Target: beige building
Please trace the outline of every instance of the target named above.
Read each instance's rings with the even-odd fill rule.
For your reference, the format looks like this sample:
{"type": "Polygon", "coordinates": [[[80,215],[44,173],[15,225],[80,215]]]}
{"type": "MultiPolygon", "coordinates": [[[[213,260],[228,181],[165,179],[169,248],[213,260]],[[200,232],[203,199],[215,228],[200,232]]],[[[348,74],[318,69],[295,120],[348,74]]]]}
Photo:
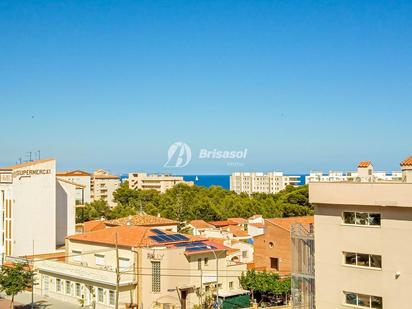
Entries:
{"type": "Polygon", "coordinates": [[[116,204],[113,200],[113,194],[119,187],[121,182],[119,177],[112,175],[105,170],[99,169],[94,172],[91,177],[90,191],[91,191],[91,201],[103,200],[107,202],[110,207],[116,206],[116,204]]]}
{"type": "Polygon", "coordinates": [[[267,173],[253,172],[236,172],[231,175],[230,180],[230,190],[234,191],[239,194],[243,192],[248,194],[257,193],[277,193],[285,188],[289,185],[295,186],[299,185],[300,181],[300,176],[287,176],[280,172],[271,172],[267,173]]]}
{"type": "Polygon", "coordinates": [[[311,182],[329,182],[352,181],[357,181],[355,182],[364,181],[400,181],[402,178],[402,172],[398,171],[393,171],[392,173],[388,173],[383,171],[374,171],[374,169],[371,161],[361,161],[358,165],[357,170],[348,172],[335,171],[331,171],[327,174],[323,174],[323,172],[319,171],[311,171],[309,175],[305,176],[305,183],[307,184],[311,182]]]}
{"type": "Polygon", "coordinates": [[[72,170],[74,171],[57,172],[57,177],[72,182],[82,185],[84,187],[82,190],[78,189],[76,191],[76,203],[80,205],[82,205],[86,203],[90,203],[91,199],[91,189],[90,191],[91,183],[91,174],[87,172],[79,170],[72,170]]]}
{"type": "Polygon", "coordinates": [[[115,244],[117,238],[120,276],[119,275],[119,308],[124,308],[126,304],[138,304],[140,308],[190,308],[204,300],[207,295],[213,295],[217,282],[219,287],[219,295],[236,295],[248,293],[240,288],[238,278],[247,265],[226,261],[227,248],[207,239],[146,227],[126,225],[68,237],[66,243],[66,256],[70,257],[65,261],[40,260],[34,262],[39,274],[37,289],[41,294],[75,304],[82,302],[87,306],[95,304],[97,309],[114,307],[116,298],[116,255],[115,244]]]}
{"type": "MultiPolygon", "coordinates": [[[[412,236],[412,156],[401,163],[402,173],[402,181],[370,181],[327,183],[310,183],[309,188],[310,201],[315,207],[315,273],[316,309],[345,308],[410,308],[410,292],[412,288],[412,265],[410,261],[412,236]]],[[[366,165],[365,168],[365,177],[371,176],[366,165]]]]}
{"type": "Polygon", "coordinates": [[[164,175],[151,174],[143,173],[137,172],[139,173],[129,173],[128,181],[129,183],[129,188],[137,190],[137,189],[146,190],[153,189],[151,190],[156,190],[162,193],[178,184],[183,183],[189,185],[193,185],[193,182],[188,182],[184,181],[182,176],[164,175]]]}
{"type": "Polygon", "coordinates": [[[7,256],[23,256],[31,254],[34,249],[35,254],[47,253],[56,251],[56,246],[63,244],[66,236],[75,233],[75,208],[76,190],[84,186],[56,177],[56,160],[50,159],[33,161],[13,166],[0,168],[0,208],[2,219],[0,223],[0,245],[1,262],[7,256]]]}

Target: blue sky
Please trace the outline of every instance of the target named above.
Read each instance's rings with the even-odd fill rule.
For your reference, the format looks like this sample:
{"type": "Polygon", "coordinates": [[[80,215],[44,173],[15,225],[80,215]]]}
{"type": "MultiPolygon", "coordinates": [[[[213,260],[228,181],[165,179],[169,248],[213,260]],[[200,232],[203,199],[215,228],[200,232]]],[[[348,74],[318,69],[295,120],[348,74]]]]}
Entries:
{"type": "Polygon", "coordinates": [[[59,169],[83,169],[106,168],[116,173],[140,170],[155,172],[200,173],[226,173],[236,170],[281,170],[292,173],[321,169],[351,170],[359,160],[372,159],[377,169],[386,170],[398,169],[400,160],[412,153],[410,113],[412,109],[412,1],[406,1],[152,1],[0,1],[0,122],[3,131],[0,138],[0,166],[13,163],[26,152],[41,149],[43,156],[58,158],[59,169]],[[184,168],[175,170],[163,169],[169,145],[177,141],[185,142],[192,148],[193,161],[184,168]],[[229,166],[227,160],[199,160],[196,156],[201,148],[227,150],[248,149],[247,158],[238,166],[229,166]]]}

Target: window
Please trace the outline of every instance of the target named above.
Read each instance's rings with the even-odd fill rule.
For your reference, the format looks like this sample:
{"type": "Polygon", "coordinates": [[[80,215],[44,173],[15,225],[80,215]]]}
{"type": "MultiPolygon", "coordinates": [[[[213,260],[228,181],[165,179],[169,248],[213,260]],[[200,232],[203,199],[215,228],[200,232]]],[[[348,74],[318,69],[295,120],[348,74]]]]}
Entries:
{"type": "Polygon", "coordinates": [[[234,287],[234,285],[233,281],[230,281],[229,284],[229,288],[231,291],[234,287]]]}
{"type": "Polygon", "coordinates": [[[273,248],[274,247],[274,243],[273,242],[269,242],[269,248],[273,248]]]}
{"type": "Polygon", "coordinates": [[[161,291],[161,281],[160,266],[160,262],[158,261],[152,261],[152,291],[153,293],[157,293],[161,291]]]}
{"type": "Polygon", "coordinates": [[[280,259],[271,257],[270,260],[270,265],[272,269],[279,270],[279,260],[280,259]]]}
{"type": "Polygon", "coordinates": [[[248,256],[248,251],[242,251],[242,258],[247,258],[248,256]]]}
{"type": "Polygon", "coordinates": [[[76,283],[75,286],[75,296],[80,298],[81,296],[81,287],[80,283],[76,283]]]}
{"type": "Polygon", "coordinates": [[[104,292],[103,288],[98,288],[97,294],[98,298],[98,302],[100,303],[104,303],[104,292]]]}
{"type": "Polygon", "coordinates": [[[80,262],[82,261],[81,252],[81,251],[76,250],[72,250],[73,261],[80,262]]]}
{"type": "Polygon", "coordinates": [[[119,258],[119,266],[120,270],[125,270],[129,268],[130,266],[130,259],[128,258],[119,258]]]}
{"type": "Polygon", "coordinates": [[[208,264],[209,259],[208,258],[204,258],[204,263],[206,267],[208,264]]]}
{"type": "Polygon", "coordinates": [[[115,291],[111,290],[109,290],[109,305],[115,305],[115,291]]]}
{"type": "Polygon", "coordinates": [[[381,269],[382,267],[382,257],[379,255],[365,254],[361,253],[343,252],[344,256],[344,262],[346,265],[350,265],[362,267],[374,268],[381,269]]]}
{"type": "Polygon", "coordinates": [[[71,282],[69,281],[65,281],[65,293],[69,295],[71,295],[71,282]]]}
{"type": "Polygon", "coordinates": [[[343,220],[344,224],[357,225],[376,226],[380,226],[381,224],[381,214],[376,213],[354,212],[343,212],[343,220]]]}
{"type": "Polygon", "coordinates": [[[344,292],[345,296],[345,302],[346,304],[358,306],[364,308],[371,308],[382,309],[383,307],[382,297],[366,295],[364,294],[360,294],[348,292],[344,292]]]}
{"type": "Polygon", "coordinates": [[[201,270],[202,268],[202,259],[200,258],[198,258],[198,270],[201,270]]]}
{"type": "Polygon", "coordinates": [[[105,264],[105,257],[104,255],[96,254],[95,255],[95,264],[97,265],[104,266],[105,264]]]}
{"type": "Polygon", "coordinates": [[[48,276],[44,276],[43,278],[44,290],[46,293],[49,291],[49,278],[48,276]]]}
{"type": "Polygon", "coordinates": [[[62,292],[62,283],[61,279],[56,279],[56,292],[62,292]]]}

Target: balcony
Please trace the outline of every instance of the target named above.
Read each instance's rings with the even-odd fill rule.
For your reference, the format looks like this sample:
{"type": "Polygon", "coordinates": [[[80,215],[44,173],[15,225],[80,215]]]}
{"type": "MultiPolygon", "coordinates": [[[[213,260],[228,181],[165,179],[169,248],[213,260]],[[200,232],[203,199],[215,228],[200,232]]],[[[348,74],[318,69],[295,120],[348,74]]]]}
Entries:
{"type": "Polygon", "coordinates": [[[369,206],[385,206],[408,207],[412,207],[412,183],[392,182],[361,182],[357,183],[351,182],[325,183],[318,182],[320,183],[309,183],[309,198],[311,203],[318,204],[360,205],[369,206]]]}
{"type": "MultiPolygon", "coordinates": [[[[108,285],[112,286],[116,285],[116,272],[113,270],[98,269],[82,265],[48,260],[46,261],[41,261],[35,262],[35,268],[39,270],[42,273],[46,273],[57,276],[63,276],[73,278],[74,281],[83,281],[94,282],[108,285]]],[[[135,276],[132,274],[120,274],[120,286],[126,286],[133,285],[137,283],[135,276]]]]}

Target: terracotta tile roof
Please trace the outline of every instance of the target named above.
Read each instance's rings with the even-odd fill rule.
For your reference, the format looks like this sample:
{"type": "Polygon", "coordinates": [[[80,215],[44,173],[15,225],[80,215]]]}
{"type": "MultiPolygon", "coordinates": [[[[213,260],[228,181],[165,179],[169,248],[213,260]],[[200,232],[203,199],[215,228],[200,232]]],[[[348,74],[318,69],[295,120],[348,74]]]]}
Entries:
{"type": "Polygon", "coordinates": [[[79,170],[74,170],[72,171],[57,172],[56,175],[58,176],[62,176],[60,177],[67,176],[65,177],[70,176],[91,176],[91,174],[87,172],[79,170]]]}
{"type": "Polygon", "coordinates": [[[371,161],[361,161],[360,163],[359,161],[358,168],[366,168],[370,166],[372,164],[371,161]]]}
{"type": "MultiPolygon", "coordinates": [[[[102,229],[100,230],[82,234],[78,234],[67,237],[67,239],[83,242],[100,243],[100,244],[115,245],[115,239],[117,234],[118,245],[125,247],[134,247],[157,246],[160,244],[148,236],[155,236],[159,235],[152,231],[150,227],[138,226],[128,226],[124,225],[115,227],[102,229]]],[[[202,239],[191,235],[185,235],[191,241],[202,239]]],[[[188,242],[186,241],[177,241],[179,242],[162,243],[162,246],[165,245],[182,242],[188,242]]],[[[162,231],[166,234],[175,234],[177,233],[166,231],[162,231]]]]}
{"type": "Polygon", "coordinates": [[[35,165],[39,164],[44,163],[55,160],[56,159],[49,159],[37,160],[16,165],[5,167],[0,168],[0,170],[11,170],[18,169],[35,165]]]}
{"type": "Polygon", "coordinates": [[[402,166],[412,166],[412,156],[410,156],[404,160],[399,164],[402,166]]]}
{"type": "Polygon", "coordinates": [[[242,218],[228,218],[228,220],[235,222],[238,224],[246,224],[248,221],[246,219],[242,218]]]}
{"type": "Polygon", "coordinates": [[[216,227],[222,227],[232,225],[237,225],[237,223],[233,221],[229,220],[223,220],[221,221],[217,221],[207,222],[210,224],[216,227]]]}
{"type": "Polygon", "coordinates": [[[249,225],[259,228],[264,228],[265,226],[265,224],[263,223],[257,222],[259,223],[250,223],[249,225]]]}
{"type": "Polygon", "coordinates": [[[297,217],[279,218],[265,219],[265,221],[278,226],[286,230],[290,231],[291,227],[292,224],[299,223],[306,226],[314,223],[314,217],[312,216],[305,216],[303,217],[297,217]]]}
{"type": "Polygon", "coordinates": [[[117,219],[111,220],[106,221],[106,224],[110,226],[128,225],[141,226],[153,226],[172,225],[176,225],[179,223],[178,222],[170,219],[154,216],[146,214],[137,214],[135,215],[121,218],[117,219]]]}
{"type": "Polygon", "coordinates": [[[203,220],[193,220],[188,223],[193,226],[193,227],[198,229],[211,228],[214,226],[210,224],[203,220]]]}
{"type": "Polygon", "coordinates": [[[250,235],[239,226],[228,226],[223,229],[231,233],[236,237],[246,237],[250,235]]]}
{"type": "Polygon", "coordinates": [[[91,221],[87,221],[83,223],[83,227],[84,233],[104,229],[106,228],[106,225],[104,220],[93,220],[91,221]]]}

